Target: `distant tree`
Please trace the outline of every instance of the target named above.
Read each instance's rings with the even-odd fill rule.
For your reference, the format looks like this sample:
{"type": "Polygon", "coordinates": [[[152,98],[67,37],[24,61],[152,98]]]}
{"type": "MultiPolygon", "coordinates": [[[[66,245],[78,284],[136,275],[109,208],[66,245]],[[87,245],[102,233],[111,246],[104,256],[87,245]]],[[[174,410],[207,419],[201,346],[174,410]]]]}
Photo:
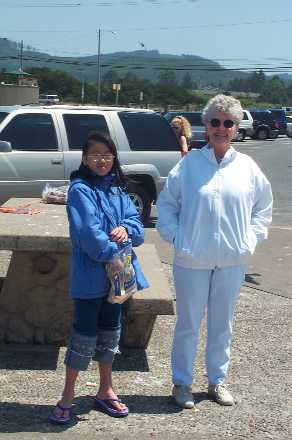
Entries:
{"type": "Polygon", "coordinates": [[[165,72],[160,73],[157,85],[177,85],[177,80],[175,72],[170,70],[163,71],[165,72]]]}
{"type": "Polygon", "coordinates": [[[229,82],[227,88],[231,91],[238,91],[258,93],[262,93],[265,87],[266,83],[266,77],[263,71],[261,70],[258,72],[254,72],[250,74],[247,78],[235,78],[230,81],[229,82]]]}
{"type": "Polygon", "coordinates": [[[62,99],[66,98],[74,99],[80,101],[81,89],[81,82],[74,78],[68,74],[62,71],[56,70],[51,70],[47,68],[41,68],[30,67],[28,70],[32,76],[37,77],[41,93],[55,93],[59,94],[62,99]]]}
{"type": "Polygon", "coordinates": [[[277,76],[273,76],[272,78],[266,81],[265,86],[262,91],[261,98],[274,104],[278,104],[280,105],[287,102],[287,91],[285,85],[285,83],[277,76]]]}
{"type": "Polygon", "coordinates": [[[290,84],[289,82],[286,89],[288,104],[291,102],[292,105],[292,81],[290,84]]]}
{"type": "Polygon", "coordinates": [[[120,82],[120,78],[118,74],[115,70],[109,70],[103,75],[102,79],[102,83],[103,85],[112,87],[112,84],[118,83],[120,82]]]}
{"type": "Polygon", "coordinates": [[[193,84],[194,86],[190,73],[188,72],[186,73],[185,73],[182,79],[181,85],[184,89],[189,90],[190,90],[194,89],[193,84]]]}

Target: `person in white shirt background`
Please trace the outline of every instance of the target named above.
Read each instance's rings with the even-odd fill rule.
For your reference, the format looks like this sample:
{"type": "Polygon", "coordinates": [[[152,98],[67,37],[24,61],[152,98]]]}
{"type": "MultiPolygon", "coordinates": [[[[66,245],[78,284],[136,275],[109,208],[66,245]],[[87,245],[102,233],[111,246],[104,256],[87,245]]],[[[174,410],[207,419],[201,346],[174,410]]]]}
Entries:
{"type": "Polygon", "coordinates": [[[193,369],[196,356],[200,324],[207,308],[207,329],[206,362],[208,381],[208,395],[222,405],[232,405],[235,399],[223,384],[229,366],[233,316],[236,303],[245,274],[248,257],[254,253],[256,245],[267,237],[267,229],[271,222],[273,198],[270,183],[252,158],[235,150],[231,145],[243,116],[241,102],[231,96],[217,95],[208,102],[203,111],[202,116],[210,142],[200,150],[193,150],[172,169],[157,204],[158,212],[157,228],[162,238],[173,244],[175,251],[173,271],[176,295],[177,319],[174,334],[171,359],[172,363],[173,396],[178,405],[185,408],[191,408],[195,405],[192,393],[193,369]]]}

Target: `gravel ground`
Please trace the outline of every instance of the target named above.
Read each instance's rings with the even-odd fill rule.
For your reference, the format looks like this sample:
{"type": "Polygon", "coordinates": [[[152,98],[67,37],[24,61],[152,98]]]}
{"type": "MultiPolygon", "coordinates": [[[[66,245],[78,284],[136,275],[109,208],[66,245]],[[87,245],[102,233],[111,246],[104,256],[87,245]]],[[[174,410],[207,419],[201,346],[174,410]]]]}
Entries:
{"type": "MultiPolygon", "coordinates": [[[[291,300],[249,288],[243,288],[237,308],[232,351],[232,362],[227,382],[237,400],[235,407],[221,407],[208,399],[206,393],[207,383],[204,365],[204,344],[205,324],[203,328],[193,387],[194,395],[197,402],[194,410],[181,410],[174,405],[170,397],[171,388],[169,354],[175,318],[170,316],[159,317],[146,354],[138,351],[125,351],[118,357],[115,364],[114,381],[121,397],[130,408],[131,414],[127,419],[117,420],[92,410],[95,388],[86,382],[98,382],[94,363],[87,372],[81,374],[76,391],[75,410],[76,417],[70,426],[62,427],[48,425],[46,419],[62,389],[64,373],[63,365],[64,347],[59,350],[52,347],[2,347],[0,354],[0,386],[1,392],[0,415],[0,439],[76,439],[81,437],[106,439],[143,438],[188,438],[220,440],[225,439],[287,440],[292,438],[291,407],[292,364],[291,359],[291,300]]],[[[172,283],[169,265],[164,265],[167,274],[172,283]]]]}

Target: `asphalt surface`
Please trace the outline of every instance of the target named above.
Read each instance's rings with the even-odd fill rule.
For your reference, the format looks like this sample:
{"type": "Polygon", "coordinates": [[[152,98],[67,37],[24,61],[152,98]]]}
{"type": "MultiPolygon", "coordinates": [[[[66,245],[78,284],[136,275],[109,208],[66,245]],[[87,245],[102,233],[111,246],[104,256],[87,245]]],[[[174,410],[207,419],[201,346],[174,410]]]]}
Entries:
{"type": "MultiPolygon", "coordinates": [[[[175,316],[158,317],[147,353],[135,350],[123,352],[115,361],[114,382],[121,397],[130,408],[130,416],[122,420],[112,419],[92,409],[95,387],[89,386],[88,382],[97,382],[94,364],[79,377],[74,408],[75,417],[70,425],[65,427],[51,426],[45,421],[61,391],[64,376],[63,359],[65,348],[35,346],[1,347],[0,352],[0,439],[26,440],[75,439],[114,439],[119,440],[136,438],[237,440],[287,440],[292,438],[291,411],[292,366],[291,343],[292,333],[291,282],[292,206],[292,139],[281,138],[274,141],[259,142],[250,140],[236,144],[236,148],[249,154],[255,159],[271,181],[275,198],[275,215],[269,239],[257,252],[249,267],[248,275],[237,306],[232,349],[232,360],[227,382],[237,401],[236,406],[229,408],[221,407],[208,399],[206,392],[207,383],[204,362],[205,322],[203,326],[193,386],[196,403],[194,410],[181,410],[174,405],[171,398],[170,353],[175,316]]],[[[154,227],[156,219],[154,207],[152,221],[146,232],[146,241],[156,244],[166,274],[173,289],[171,270],[172,249],[158,237],[154,227]]],[[[0,253],[0,271],[4,277],[10,254],[0,253]]]]}

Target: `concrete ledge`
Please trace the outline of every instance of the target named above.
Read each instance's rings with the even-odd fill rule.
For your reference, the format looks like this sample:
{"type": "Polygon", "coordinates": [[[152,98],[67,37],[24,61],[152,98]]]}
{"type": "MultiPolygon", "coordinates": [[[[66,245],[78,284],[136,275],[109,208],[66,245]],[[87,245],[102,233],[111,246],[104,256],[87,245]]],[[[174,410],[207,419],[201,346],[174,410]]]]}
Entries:
{"type": "MultiPolygon", "coordinates": [[[[45,204],[38,199],[12,199],[8,201],[7,206],[16,206],[28,204],[33,209],[40,209],[39,213],[32,215],[0,213],[0,248],[13,251],[8,271],[1,290],[0,299],[0,342],[19,343],[36,343],[65,344],[71,327],[73,305],[68,294],[69,259],[71,248],[66,211],[66,206],[45,204]]],[[[135,248],[143,271],[150,284],[149,288],[135,294],[123,307],[123,319],[122,342],[125,347],[146,348],[150,338],[157,315],[174,315],[173,295],[154,244],[145,244],[139,248],[135,248]]]]}

